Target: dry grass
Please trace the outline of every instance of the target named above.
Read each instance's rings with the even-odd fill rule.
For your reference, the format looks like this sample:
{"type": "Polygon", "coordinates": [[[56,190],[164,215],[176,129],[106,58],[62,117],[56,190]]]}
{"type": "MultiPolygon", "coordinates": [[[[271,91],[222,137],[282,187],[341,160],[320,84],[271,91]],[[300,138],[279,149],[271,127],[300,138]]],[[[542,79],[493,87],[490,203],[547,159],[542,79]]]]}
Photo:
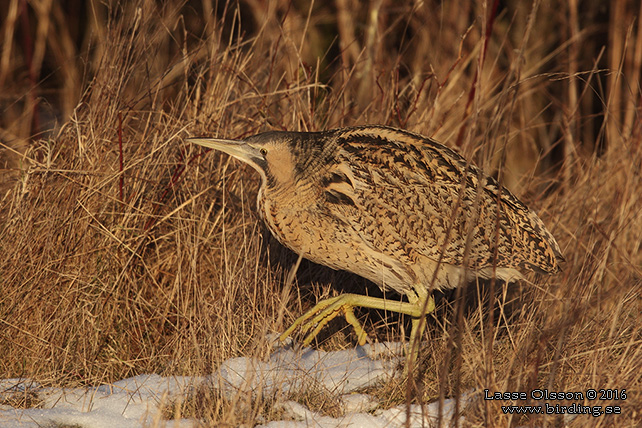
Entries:
{"type": "MultiPolygon", "coordinates": [[[[280,331],[319,295],[345,289],[347,279],[360,288],[364,282],[305,262],[297,275],[298,287],[284,293],[285,275],[296,258],[266,236],[254,210],[258,177],[248,168],[217,153],[206,153],[181,141],[190,134],[237,137],[271,129],[314,130],[365,123],[396,125],[431,136],[459,149],[537,209],[558,240],[568,261],[562,274],[504,288],[487,286],[478,289],[497,299],[477,298],[477,287],[445,297],[427,333],[432,345],[423,350],[422,368],[411,380],[370,390],[387,405],[449,397],[472,388],[504,391],[626,389],[629,397],[620,404],[622,416],[578,417],[569,426],[636,426],[642,418],[641,243],[642,215],[639,75],[642,64],[642,27],[637,6],[626,0],[577,6],[576,2],[551,1],[495,10],[492,2],[373,2],[368,6],[348,0],[308,8],[299,3],[250,1],[237,4],[198,2],[114,2],[110,8],[92,1],[75,16],[56,2],[5,0],[0,65],[0,318],[0,377],[30,377],[49,385],[98,384],[145,372],[168,374],[209,374],[225,359],[240,355],[263,355],[270,350],[264,335],[280,331]]],[[[253,423],[273,413],[271,403],[245,396],[227,399],[211,391],[173,408],[199,416],[206,425],[253,423]]],[[[497,402],[479,400],[464,411],[472,426],[562,425],[561,417],[553,415],[518,419],[502,413],[497,402]]],[[[399,339],[404,323],[366,311],[369,330],[382,338],[399,339]]],[[[311,396],[301,400],[332,415],[336,410],[336,398],[311,396]]],[[[352,346],[348,332],[320,344],[326,347],[352,346]]],[[[346,328],[339,321],[329,333],[346,328]]]]}

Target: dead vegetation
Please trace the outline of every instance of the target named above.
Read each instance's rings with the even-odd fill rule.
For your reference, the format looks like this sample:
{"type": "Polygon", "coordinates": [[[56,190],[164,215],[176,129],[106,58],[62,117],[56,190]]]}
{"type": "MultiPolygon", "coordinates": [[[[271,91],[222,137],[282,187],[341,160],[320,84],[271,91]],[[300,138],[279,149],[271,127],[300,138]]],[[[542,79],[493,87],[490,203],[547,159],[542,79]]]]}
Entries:
{"type": "MultiPolygon", "coordinates": [[[[432,342],[423,352],[423,368],[411,379],[370,391],[388,405],[450,397],[470,389],[498,391],[627,389],[627,400],[599,405],[621,405],[622,415],[563,420],[559,415],[517,417],[503,414],[497,402],[478,400],[464,412],[470,426],[516,426],[520,424],[586,426],[636,426],[642,418],[641,250],[642,210],[640,91],[642,31],[638,5],[630,1],[590,2],[580,9],[576,2],[549,1],[496,8],[496,2],[359,2],[339,0],[330,5],[292,2],[150,2],[88,2],[74,15],[58,2],[4,0],[0,72],[0,377],[26,377],[51,385],[99,384],[146,372],[187,375],[211,373],[227,357],[269,353],[266,334],[280,331],[320,295],[348,288],[359,279],[304,262],[297,276],[298,287],[284,291],[285,274],[296,258],[266,236],[254,210],[258,177],[248,168],[217,153],[202,151],[181,141],[189,135],[237,137],[272,129],[315,130],[366,123],[388,124],[419,132],[457,148],[507,185],[539,213],[562,247],[567,262],[562,274],[496,290],[495,311],[474,286],[466,293],[479,303],[465,311],[462,294],[445,297],[426,335],[432,342]]],[[[199,396],[195,412],[207,425],[253,423],[272,411],[262,401],[210,393],[199,396]]],[[[382,339],[400,339],[404,324],[382,314],[362,312],[369,320],[368,330],[382,339]]],[[[336,398],[314,396],[315,409],[334,414],[336,398]]],[[[328,347],[353,346],[348,333],[319,344],[328,347]]],[[[334,333],[346,326],[336,321],[334,333]]]]}

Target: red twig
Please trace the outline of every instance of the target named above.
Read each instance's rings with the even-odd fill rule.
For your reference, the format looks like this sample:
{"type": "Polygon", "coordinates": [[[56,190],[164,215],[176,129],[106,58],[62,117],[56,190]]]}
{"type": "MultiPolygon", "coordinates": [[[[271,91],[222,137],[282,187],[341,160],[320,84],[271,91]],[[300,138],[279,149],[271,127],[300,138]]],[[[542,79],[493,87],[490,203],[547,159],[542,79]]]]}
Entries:
{"type": "Polygon", "coordinates": [[[119,121],[118,131],[119,153],[119,170],[120,174],[119,183],[119,198],[122,203],[124,199],[124,181],[123,150],[122,127],[122,114],[120,111],[118,115],[119,121]]]}
{"type": "Polygon", "coordinates": [[[40,131],[38,108],[36,95],[37,83],[36,69],[34,69],[33,58],[33,41],[31,37],[29,15],[27,8],[27,0],[21,0],[20,11],[22,25],[23,41],[26,65],[28,69],[29,79],[32,87],[28,93],[28,99],[32,106],[32,120],[30,133],[34,134],[40,131]]]}
{"type": "Polygon", "coordinates": [[[479,77],[479,71],[483,66],[485,59],[489,40],[492,33],[493,26],[496,16],[499,3],[499,0],[494,0],[491,12],[488,18],[484,39],[483,48],[480,57],[480,65],[476,70],[472,85],[470,89],[462,123],[457,138],[456,143],[459,148],[462,145],[463,133],[466,126],[466,120],[470,113],[470,108],[476,93],[477,84],[479,77]]]}
{"type": "Polygon", "coordinates": [[[415,97],[411,108],[408,112],[405,119],[404,126],[406,125],[410,118],[417,110],[418,109],[417,104],[420,97],[425,87],[426,82],[433,77],[431,76],[424,78],[421,83],[415,97]]]}

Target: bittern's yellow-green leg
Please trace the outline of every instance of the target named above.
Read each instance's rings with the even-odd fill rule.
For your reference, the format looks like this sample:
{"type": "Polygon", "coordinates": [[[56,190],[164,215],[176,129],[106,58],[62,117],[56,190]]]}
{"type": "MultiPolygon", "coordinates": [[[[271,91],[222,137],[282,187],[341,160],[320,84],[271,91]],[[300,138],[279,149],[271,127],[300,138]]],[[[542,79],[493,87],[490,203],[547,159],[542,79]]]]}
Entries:
{"type": "Polygon", "coordinates": [[[286,340],[299,325],[303,334],[313,330],[304,338],[303,345],[308,346],[321,329],[331,320],[342,313],[346,315],[346,319],[354,328],[360,345],[365,344],[366,334],[361,325],[354,315],[353,308],[357,306],[368,308],[398,312],[412,317],[412,326],[408,351],[409,358],[414,362],[418,354],[420,338],[426,323],[422,318],[428,313],[432,312],[435,308],[433,296],[426,296],[416,297],[410,302],[397,301],[354,294],[345,294],[336,297],[323,300],[295,321],[280,337],[281,342],[286,340]]]}

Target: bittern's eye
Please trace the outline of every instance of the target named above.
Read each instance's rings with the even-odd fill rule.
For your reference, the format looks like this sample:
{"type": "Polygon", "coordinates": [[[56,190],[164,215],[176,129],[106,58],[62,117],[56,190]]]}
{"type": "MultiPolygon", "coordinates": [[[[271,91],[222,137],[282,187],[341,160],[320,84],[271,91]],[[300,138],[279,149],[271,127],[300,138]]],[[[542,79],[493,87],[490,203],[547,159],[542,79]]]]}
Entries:
{"type": "Polygon", "coordinates": [[[267,155],[267,149],[263,148],[262,149],[261,147],[260,152],[263,156],[267,155]]]}

